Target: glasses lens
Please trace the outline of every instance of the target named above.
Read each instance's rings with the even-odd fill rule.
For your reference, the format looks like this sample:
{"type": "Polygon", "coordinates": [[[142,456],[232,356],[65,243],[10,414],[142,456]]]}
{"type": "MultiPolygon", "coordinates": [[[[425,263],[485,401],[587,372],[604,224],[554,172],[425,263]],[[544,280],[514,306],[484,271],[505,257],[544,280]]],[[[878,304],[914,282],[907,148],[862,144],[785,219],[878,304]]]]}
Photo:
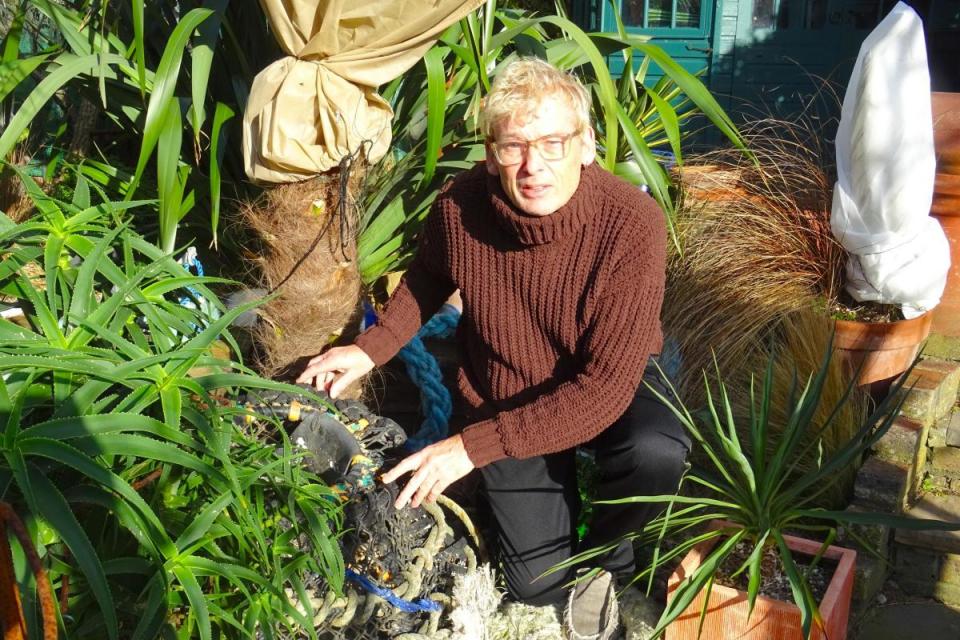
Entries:
{"type": "Polygon", "coordinates": [[[545,138],[540,140],[537,146],[539,151],[544,159],[553,160],[562,159],[566,154],[566,144],[571,137],[560,137],[558,136],[545,138]]]}
{"type": "Polygon", "coordinates": [[[494,151],[499,164],[509,166],[521,163],[529,147],[536,148],[541,158],[547,160],[560,160],[566,156],[570,140],[580,132],[578,130],[566,135],[552,135],[527,142],[511,141],[493,144],[494,151]]]}
{"type": "Polygon", "coordinates": [[[506,142],[504,143],[496,143],[494,147],[498,161],[504,165],[509,165],[521,163],[527,144],[518,142],[506,142]]]}

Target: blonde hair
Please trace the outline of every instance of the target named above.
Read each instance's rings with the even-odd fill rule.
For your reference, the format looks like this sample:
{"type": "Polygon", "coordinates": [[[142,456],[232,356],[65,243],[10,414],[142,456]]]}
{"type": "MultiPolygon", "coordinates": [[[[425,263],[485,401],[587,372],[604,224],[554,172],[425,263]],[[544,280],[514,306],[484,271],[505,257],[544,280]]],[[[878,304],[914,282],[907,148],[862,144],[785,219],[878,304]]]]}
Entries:
{"type": "Polygon", "coordinates": [[[559,70],[548,62],[534,57],[525,57],[511,62],[498,72],[489,93],[482,103],[479,121],[480,130],[486,138],[493,139],[493,128],[502,121],[514,117],[525,117],[532,113],[544,98],[559,97],[566,101],[574,113],[578,130],[583,130],[590,125],[590,100],[587,91],[574,75],[559,70]]]}

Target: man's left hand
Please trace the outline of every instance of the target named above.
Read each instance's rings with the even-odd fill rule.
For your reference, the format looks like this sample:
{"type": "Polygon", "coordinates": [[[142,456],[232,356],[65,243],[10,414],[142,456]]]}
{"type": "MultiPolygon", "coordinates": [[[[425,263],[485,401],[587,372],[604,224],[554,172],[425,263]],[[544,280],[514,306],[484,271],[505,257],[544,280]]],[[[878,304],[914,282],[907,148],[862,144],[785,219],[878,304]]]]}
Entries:
{"type": "Polygon", "coordinates": [[[394,481],[406,472],[414,472],[395,502],[395,508],[400,509],[409,503],[411,507],[416,508],[423,502],[434,502],[437,498],[450,484],[463,477],[473,470],[474,466],[465,450],[461,436],[458,434],[427,447],[404,459],[382,477],[383,483],[389,483],[394,481]]]}

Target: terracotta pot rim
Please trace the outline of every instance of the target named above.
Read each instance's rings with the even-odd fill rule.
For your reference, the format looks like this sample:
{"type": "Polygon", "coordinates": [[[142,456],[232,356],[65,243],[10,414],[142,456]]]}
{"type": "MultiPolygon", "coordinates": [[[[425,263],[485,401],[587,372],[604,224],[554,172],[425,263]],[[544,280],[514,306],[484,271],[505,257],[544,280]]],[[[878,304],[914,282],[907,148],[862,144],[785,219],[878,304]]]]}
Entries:
{"type": "Polygon", "coordinates": [[[912,347],[920,344],[929,335],[933,317],[932,310],[928,310],[918,317],[890,322],[871,322],[835,319],[835,328],[834,346],[839,349],[853,351],[895,350],[912,347]]]}

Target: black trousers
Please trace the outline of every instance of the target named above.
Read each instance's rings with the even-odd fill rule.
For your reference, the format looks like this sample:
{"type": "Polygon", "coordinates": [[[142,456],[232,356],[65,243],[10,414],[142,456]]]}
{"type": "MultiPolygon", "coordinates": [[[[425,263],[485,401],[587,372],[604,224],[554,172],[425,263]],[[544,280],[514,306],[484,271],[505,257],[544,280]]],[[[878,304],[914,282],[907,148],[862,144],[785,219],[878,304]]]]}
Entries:
{"type": "MultiPolygon", "coordinates": [[[[543,572],[577,552],[611,542],[631,531],[638,531],[665,509],[663,504],[596,505],[588,536],[578,546],[576,528],[581,505],[577,485],[575,451],[571,450],[524,459],[507,458],[483,467],[481,474],[494,519],[505,578],[511,598],[533,605],[560,604],[565,597],[564,585],[572,579],[574,568],[539,578],[543,572]]],[[[596,489],[596,500],[604,500],[640,495],[672,494],[677,490],[691,443],[679,421],[642,383],[632,403],[622,417],[583,447],[593,451],[599,474],[596,489]]],[[[622,542],[615,551],[598,563],[612,573],[631,573],[634,568],[633,549],[629,542],[622,542]]],[[[654,367],[648,365],[644,379],[668,397],[663,381],[654,367]]]]}

